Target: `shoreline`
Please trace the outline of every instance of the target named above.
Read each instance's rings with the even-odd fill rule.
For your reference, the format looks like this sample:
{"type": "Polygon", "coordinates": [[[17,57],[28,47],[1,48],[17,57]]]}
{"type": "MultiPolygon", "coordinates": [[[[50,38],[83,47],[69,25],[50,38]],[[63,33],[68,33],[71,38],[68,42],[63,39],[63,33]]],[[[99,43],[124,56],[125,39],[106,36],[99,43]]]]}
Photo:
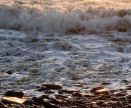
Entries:
{"type": "Polygon", "coordinates": [[[131,88],[131,86],[128,86],[126,89],[110,90],[100,87],[93,88],[90,92],[91,93],[83,93],[79,91],[71,89],[63,89],[63,86],[59,85],[51,84],[44,84],[36,89],[44,94],[38,97],[31,97],[27,98],[25,97],[23,92],[17,91],[9,91],[5,92],[4,97],[3,96],[0,100],[0,108],[40,108],[101,108],[130,108],[131,106],[131,95],[127,93],[130,92],[131,88]],[[54,97],[49,97],[49,94],[54,94],[54,97]],[[56,91],[58,92],[53,92],[56,91]]]}

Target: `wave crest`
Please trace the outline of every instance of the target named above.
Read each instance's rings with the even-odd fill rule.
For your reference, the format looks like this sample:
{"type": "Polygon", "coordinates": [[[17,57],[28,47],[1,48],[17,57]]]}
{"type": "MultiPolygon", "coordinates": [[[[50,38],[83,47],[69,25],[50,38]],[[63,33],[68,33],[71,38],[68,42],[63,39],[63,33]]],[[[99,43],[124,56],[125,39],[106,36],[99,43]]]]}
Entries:
{"type": "Polygon", "coordinates": [[[97,8],[89,6],[89,7],[82,9],[84,8],[74,8],[70,10],[69,8],[65,10],[61,11],[60,9],[46,6],[44,6],[44,8],[33,7],[24,5],[17,3],[16,3],[12,5],[0,5],[0,28],[8,29],[12,29],[25,31],[32,32],[37,32],[64,33],[76,33],[85,32],[96,33],[106,31],[118,30],[119,31],[131,31],[131,10],[129,9],[117,9],[119,10],[111,9],[107,9],[104,7],[97,7],[97,8]]]}

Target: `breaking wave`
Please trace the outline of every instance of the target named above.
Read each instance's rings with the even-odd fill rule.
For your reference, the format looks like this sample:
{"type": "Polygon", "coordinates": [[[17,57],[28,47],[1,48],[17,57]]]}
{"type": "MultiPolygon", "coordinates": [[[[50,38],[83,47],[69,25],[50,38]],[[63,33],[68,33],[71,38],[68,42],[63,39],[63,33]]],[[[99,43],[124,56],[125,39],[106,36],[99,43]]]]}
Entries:
{"type": "Polygon", "coordinates": [[[106,31],[110,31],[115,30],[122,32],[131,31],[131,9],[118,9],[108,8],[101,6],[96,7],[88,4],[86,5],[85,3],[84,7],[72,7],[74,6],[68,4],[68,7],[64,8],[59,6],[55,6],[53,7],[50,2],[45,2],[42,4],[36,2],[32,2],[35,4],[31,4],[22,2],[12,2],[14,3],[4,4],[0,4],[0,28],[5,29],[12,29],[25,31],[32,32],[40,32],[61,33],[78,33],[83,32],[98,33],[106,31]]]}

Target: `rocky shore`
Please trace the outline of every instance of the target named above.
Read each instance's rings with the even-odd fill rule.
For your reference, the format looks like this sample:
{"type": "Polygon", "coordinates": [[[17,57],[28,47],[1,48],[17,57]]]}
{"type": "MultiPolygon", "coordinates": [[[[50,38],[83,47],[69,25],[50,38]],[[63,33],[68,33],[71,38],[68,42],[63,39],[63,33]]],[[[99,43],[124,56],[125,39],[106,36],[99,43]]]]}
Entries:
{"type": "Polygon", "coordinates": [[[54,84],[43,84],[37,88],[37,91],[42,92],[44,94],[38,97],[26,97],[22,91],[9,91],[5,92],[3,97],[1,97],[0,102],[0,108],[130,108],[131,106],[131,96],[130,94],[131,86],[127,86],[127,88],[126,89],[110,90],[102,87],[98,87],[91,89],[89,93],[84,93],[77,90],[71,89],[64,89],[64,87],[60,85],[54,84]]]}

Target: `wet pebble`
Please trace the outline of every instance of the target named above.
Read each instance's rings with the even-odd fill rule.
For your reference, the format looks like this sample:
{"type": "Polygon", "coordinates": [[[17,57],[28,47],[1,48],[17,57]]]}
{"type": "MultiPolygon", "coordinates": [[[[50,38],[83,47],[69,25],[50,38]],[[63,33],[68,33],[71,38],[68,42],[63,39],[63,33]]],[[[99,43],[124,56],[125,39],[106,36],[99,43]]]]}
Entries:
{"type": "Polygon", "coordinates": [[[100,87],[95,87],[97,88],[93,88],[90,92],[94,93],[95,95],[102,94],[108,94],[109,93],[108,90],[104,89],[106,88],[100,87]]]}
{"type": "Polygon", "coordinates": [[[24,93],[20,91],[21,92],[17,91],[8,91],[4,93],[5,96],[14,97],[23,98],[24,94],[24,93]]]}
{"type": "Polygon", "coordinates": [[[53,89],[51,90],[57,90],[62,89],[62,86],[54,84],[43,84],[43,85],[38,87],[38,91],[49,90],[53,89]]]}

